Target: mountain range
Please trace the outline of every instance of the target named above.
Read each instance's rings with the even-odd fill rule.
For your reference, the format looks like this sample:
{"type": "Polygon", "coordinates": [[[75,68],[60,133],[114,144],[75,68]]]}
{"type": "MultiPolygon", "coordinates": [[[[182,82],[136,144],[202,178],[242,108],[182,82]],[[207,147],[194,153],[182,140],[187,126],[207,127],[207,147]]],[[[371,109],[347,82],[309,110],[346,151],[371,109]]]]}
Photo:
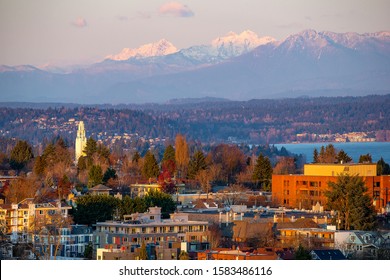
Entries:
{"type": "Polygon", "coordinates": [[[165,39],[141,46],[135,49],[125,48],[117,54],[108,55],[103,61],[70,71],[50,71],[29,65],[13,66],[0,66],[0,101],[47,102],[71,102],[89,104],[94,103],[161,103],[172,99],[213,97],[237,100],[306,96],[351,95],[360,95],[390,93],[390,32],[382,32],[361,34],[351,33],[318,32],[314,30],[306,30],[290,36],[284,40],[278,41],[271,37],[260,37],[248,30],[238,34],[231,32],[225,36],[214,39],[209,45],[200,45],[180,50],[165,39]]]}

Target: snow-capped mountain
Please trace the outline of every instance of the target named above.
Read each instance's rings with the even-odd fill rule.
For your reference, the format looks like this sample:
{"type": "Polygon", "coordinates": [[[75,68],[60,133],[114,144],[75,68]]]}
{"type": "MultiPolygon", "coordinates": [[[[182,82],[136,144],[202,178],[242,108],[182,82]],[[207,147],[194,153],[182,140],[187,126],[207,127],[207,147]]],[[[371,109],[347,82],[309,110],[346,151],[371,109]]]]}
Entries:
{"type": "Polygon", "coordinates": [[[364,94],[380,92],[390,92],[390,32],[385,31],[365,34],[351,33],[318,32],[314,30],[305,30],[278,42],[271,38],[260,38],[252,32],[246,31],[239,34],[230,33],[214,40],[208,45],[193,46],[179,51],[164,39],[161,44],[149,44],[135,50],[130,54],[111,58],[85,68],[75,70],[70,73],[55,73],[28,66],[12,67],[0,66],[0,101],[44,101],[90,103],[127,103],[160,102],[176,98],[209,97],[245,100],[254,98],[289,97],[320,94],[325,95],[334,94],[343,95],[364,94]]]}
{"type": "Polygon", "coordinates": [[[238,56],[246,53],[261,45],[262,45],[277,41],[273,38],[268,36],[264,37],[260,37],[252,31],[246,30],[239,34],[230,31],[227,35],[212,40],[210,44],[193,46],[185,49],[179,50],[171,43],[167,40],[163,39],[155,43],[147,44],[135,49],[124,48],[119,54],[107,56],[105,59],[117,61],[124,61],[136,59],[138,64],[143,58],[146,63],[150,62],[150,58],[153,58],[153,62],[160,61],[158,62],[164,61],[164,57],[170,55],[168,61],[179,61],[183,62],[183,57],[195,64],[204,63],[217,63],[223,60],[238,56]]]}
{"type": "Polygon", "coordinates": [[[233,57],[241,55],[248,52],[261,45],[264,45],[273,42],[277,41],[273,38],[268,36],[264,37],[259,37],[254,31],[246,30],[239,34],[233,32],[229,32],[226,36],[216,38],[216,39],[212,40],[211,44],[212,48],[216,49],[219,56],[224,57],[233,57]]]}
{"type": "Polygon", "coordinates": [[[115,55],[110,55],[105,58],[107,59],[119,61],[127,60],[134,57],[148,57],[163,56],[171,54],[177,52],[178,50],[173,44],[165,39],[162,39],[157,42],[143,45],[135,49],[125,48],[119,53],[115,55]]]}

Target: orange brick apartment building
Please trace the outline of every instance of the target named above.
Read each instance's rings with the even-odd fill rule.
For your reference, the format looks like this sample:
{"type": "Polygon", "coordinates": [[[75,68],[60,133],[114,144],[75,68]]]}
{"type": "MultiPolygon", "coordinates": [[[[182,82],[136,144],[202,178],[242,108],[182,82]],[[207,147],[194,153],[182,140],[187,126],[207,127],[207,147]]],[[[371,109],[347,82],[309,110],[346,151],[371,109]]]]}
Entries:
{"type": "Polygon", "coordinates": [[[337,182],[337,176],[341,174],[358,175],[362,178],[368,189],[368,194],[372,197],[374,205],[377,211],[383,211],[390,199],[390,176],[377,176],[376,164],[306,164],[304,167],[304,174],[276,175],[272,175],[272,196],[273,200],[276,204],[290,208],[306,209],[310,209],[318,203],[322,206],[326,206],[326,201],[325,192],[328,187],[328,182],[337,182]]]}

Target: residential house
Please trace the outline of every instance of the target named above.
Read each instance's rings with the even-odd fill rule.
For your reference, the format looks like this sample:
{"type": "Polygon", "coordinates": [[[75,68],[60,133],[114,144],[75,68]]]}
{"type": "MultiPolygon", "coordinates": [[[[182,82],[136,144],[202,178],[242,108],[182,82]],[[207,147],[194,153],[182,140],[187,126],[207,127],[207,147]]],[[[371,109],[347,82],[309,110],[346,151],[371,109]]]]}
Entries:
{"type": "Polygon", "coordinates": [[[96,186],[88,190],[90,191],[87,191],[93,195],[109,195],[112,189],[104,185],[100,184],[96,186]]]}
{"type": "Polygon", "coordinates": [[[340,250],[347,258],[356,259],[378,259],[378,249],[382,247],[383,244],[386,244],[386,238],[384,238],[382,233],[374,231],[335,231],[335,248],[340,250]]]}

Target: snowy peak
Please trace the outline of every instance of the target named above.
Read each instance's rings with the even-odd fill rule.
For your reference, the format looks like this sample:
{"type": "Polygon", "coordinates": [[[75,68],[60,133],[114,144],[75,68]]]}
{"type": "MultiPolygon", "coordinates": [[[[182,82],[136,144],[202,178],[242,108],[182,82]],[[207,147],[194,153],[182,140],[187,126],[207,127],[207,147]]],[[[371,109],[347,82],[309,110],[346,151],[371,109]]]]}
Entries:
{"type": "Polygon", "coordinates": [[[271,37],[258,37],[258,36],[255,32],[248,30],[246,30],[239,34],[237,34],[234,32],[230,32],[225,36],[214,39],[210,44],[214,47],[219,48],[223,46],[230,45],[243,46],[249,49],[252,49],[260,45],[266,44],[275,41],[275,39],[271,37]]]}
{"type": "Polygon", "coordinates": [[[127,60],[133,57],[149,57],[162,56],[178,52],[178,50],[173,44],[166,40],[162,39],[160,41],[153,43],[143,45],[136,49],[124,48],[119,54],[107,56],[106,59],[117,60],[115,61],[127,60]]]}
{"type": "Polygon", "coordinates": [[[289,36],[289,37],[280,45],[289,50],[303,50],[308,48],[315,49],[321,49],[329,45],[329,42],[326,36],[325,36],[321,33],[317,32],[314,30],[305,30],[297,34],[289,36]]]}
{"type": "Polygon", "coordinates": [[[277,41],[273,38],[268,36],[266,37],[259,37],[254,31],[247,30],[237,35],[235,32],[230,32],[226,35],[222,37],[218,37],[211,42],[211,46],[219,51],[220,55],[229,57],[236,56],[246,53],[261,45],[263,45],[277,41]]]}

